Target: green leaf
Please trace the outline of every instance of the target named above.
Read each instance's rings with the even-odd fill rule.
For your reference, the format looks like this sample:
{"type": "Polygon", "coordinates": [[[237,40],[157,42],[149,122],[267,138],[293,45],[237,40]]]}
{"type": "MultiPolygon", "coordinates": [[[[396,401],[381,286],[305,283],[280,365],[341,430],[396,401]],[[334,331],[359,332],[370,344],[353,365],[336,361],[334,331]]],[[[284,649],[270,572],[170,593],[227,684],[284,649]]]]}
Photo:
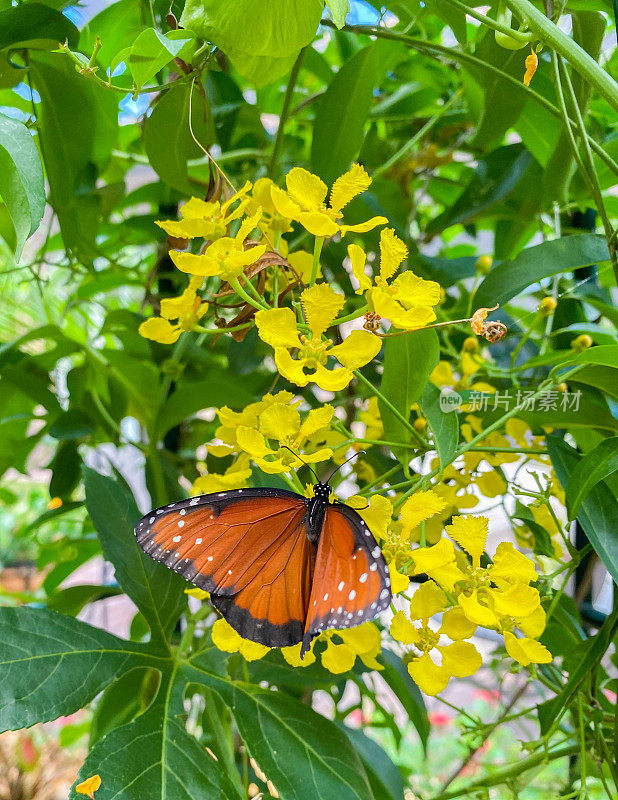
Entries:
{"type": "Polygon", "coordinates": [[[117,100],[114,95],[78,74],[68,58],[59,54],[30,52],[31,75],[41,98],[38,117],[40,143],[50,188],[49,201],[57,214],[66,248],[77,251],[87,263],[96,255],[95,240],[101,213],[101,196],[97,191],[96,180],[108,162],[116,141],[118,126],[117,100]]]}
{"type": "Polygon", "coordinates": [[[75,441],[66,441],[61,443],[48,467],[52,472],[52,476],[49,487],[50,496],[54,497],[67,498],[78,484],[81,477],[81,458],[78,452],[75,441]]]}
{"type": "MultiPolygon", "coordinates": [[[[577,517],[594,549],[612,577],[615,583],[618,583],[618,503],[613,493],[602,481],[591,488],[586,497],[581,503],[577,517]]],[[[566,491],[570,477],[582,462],[575,449],[556,437],[552,436],[547,439],[548,452],[561,485],[566,491]]]]}
{"type": "Polygon", "coordinates": [[[68,42],[71,48],[77,47],[79,36],[79,32],[75,25],[63,14],[41,3],[29,3],[16,6],[0,13],[0,49],[35,40],[52,40],[59,43],[68,42]]]}
{"type": "MultiPolygon", "coordinates": [[[[426,386],[429,376],[439,361],[439,341],[435,330],[428,329],[386,339],[384,350],[384,369],[380,388],[382,393],[397,409],[405,419],[409,419],[411,405],[420,397],[426,386]]],[[[409,443],[411,439],[411,433],[383,402],[379,400],[380,415],[383,422],[386,441],[409,443]]],[[[401,462],[407,466],[411,453],[407,450],[402,450],[397,456],[401,462]]]]}
{"type": "Polygon", "coordinates": [[[334,723],[320,716],[309,707],[280,692],[259,689],[248,684],[235,684],[233,699],[233,712],[241,735],[251,756],[255,759],[261,769],[273,783],[280,795],[287,800],[313,800],[317,797],[332,798],[339,800],[372,800],[372,794],[361,762],[347,738],[334,723]]]}
{"type": "Polygon", "coordinates": [[[88,436],[94,432],[95,426],[91,418],[84,412],[78,409],[70,409],[60,414],[55,420],[47,432],[51,436],[59,440],[71,440],[83,438],[88,436]]]}
{"type": "Polygon", "coordinates": [[[443,410],[441,401],[442,393],[431,383],[427,383],[423,394],[419,402],[420,408],[427,420],[428,425],[433,434],[434,442],[443,467],[452,461],[457,450],[459,439],[459,422],[455,407],[450,411],[443,410]]]}
{"type": "Polygon", "coordinates": [[[16,241],[15,256],[19,259],[26,239],[38,228],[45,208],[45,192],[43,172],[39,154],[31,134],[23,123],[0,114],[0,197],[6,205],[11,217],[16,233],[16,241]]]}
{"type": "Polygon", "coordinates": [[[577,363],[592,364],[602,366],[612,367],[618,369],[618,345],[602,345],[585,350],[573,357],[572,361],[577,363]]]}
{"type": "Polygon", "coordinates": [[[341,728],[350,740],[358,754],[364,766],[375,798],[380,798],[386,800],[400,800],[404,797],[405,783],[399,770],[386,753],[375,741],[364,734],[361,730],[349,728],[340,723],[341,728]]]}
{"type": "Polygon", "coordinates": [[[185,604],[184,588],[187,583],[172,571],[145,555],[138,546],[133,528],[141,515],[128,488],[119,482],[101,475],[85,466],[84,475],[87,508],[99,536],[104,555],[115,567],[116,580],[145,616],[151,629],[153,639],[158,645],[167,648],[167,636],[175,624],[185,604]]]}
{"type": "Polygon", "coordinates": [[[430,725],[423,697],[418,687],[411,677],[406,667],[400,657],[390,650],[383,648],[379,656],[379,660],[386,668],[380,673],[403,707],[419,736],[424,750],[426,751],[430,730],[430,725]]]}
{"type": "Polygon", "coordinates": [[[376,76],[378,60],[377,51],[374,46],[369,46],[360,51],[347,61],[331,81],[316,110],[311,151],[311,167],[329,186],[339,176],[347,170],[360,151],[363,142],[365,125],[368,118],[376,76]]]}
{"type": "Polygon", "coordinates": [[[289,73],[301,49],[313,40],[319,24],[323,8],[323,0],[237,0],[233,4],[226,0],[187,0],[180,21],[181,27],[192,30],[199,36],[212,42],[224,51],[238,71],[249,80],[261,86],[274,81],[289,73]]]}
{"type": "MultiPolygon", "coordinates": [[[[125,800],[227,800],[240,800],[240,795],[219,763],[188,733],[179,715],[184,713],[181,694],[172,676],[165,676],[153,706],[132,722],[112,730],[93,747],[80,770],[76,783],[84,780],[94,774],[102,775],[102,786],[97,792],[97,800],[110,800],[121,797],[125,800]]],[[[69,796],[69,800],[79,800],[84,797],[73,788],[69,796]]]]}
{"type": "Polygon", "coordinates": [[[80,39],[80,50],[84,53],[90,54],[95,47],[96,37],[100,36],[101,46],[97,56],[97,63],[109,68],[118,53],[126,48],[130,53],[130,47],[144,28],[139,5],[133,0],[120,0],[104,6],[101,11],[89,20],[86,26],[81,30],[80,39]]]}
{"type": "Polygon", "coordinates": [[[330,10],[333,21],[338,28],[345,26],[346,17],[350,10],[349,0],[326,0],[326,4],[330,10]]]}
{"type": "Polygon", "coordinates": [[[550,241],[525,249],[514,260],[503,262],[491,270],[474,295],[474,307],[491,307],[498,303],[502,305],[531,286],[544,278],[600,263],[608,260],[609,254],[605,237],[594,234],[580,234],[550,241]]]}
{"type": "Polygon", "coordinates": [[[5,608],[0,609],[0,731],[18,729],[73,713],[84,706],[118,674],[142,663],[143,656],[135,645],[123,641],[112,635],[69,617],[53,612],[28,608],[5,608]]]}
{"type": "Polygon", "coordinates": [[[618,437],[612,437],[605,440],[583,457],[569,476],[565,492],[569,519],[571,520],[577,517],[580,507],[592,488],[618,470],[618,437]]]}
{"type": "Polygon", "coordinates": [[[105,689],[102,695],[97,701],[92,718],[90,730],[90,747],[113,729],[130,722],[151,703],[153,691],[158,690],[159,676],[157,671],[139,668],[127,671],[105,689]]]}
{"type": "Polygon", "coordinates": [[[109,597],[113,597],[121,594],[121,590],[115,587],[110,587],[93,584],[82,584],[73,586],[54,592],[47,602],[47,608],[51,611],[55,611],[64,615],[75,616],[88,604],[95,601],[109,597]]]}
{"type": "Polygon", "coordinates": [[[160,33],[153,28],[146,28],[140,34],[132,45],[128,60],[135,84],[139,89],[152,78],[166,65],[176,57],[184,59],[189,58],[195,48],[195,40],[193,35],[189,32],[181,30],[173,31],[167,34],[160,33]]]}
{"type": "MultiPolygon", "coordinates": [[[[188,176],[188,160],[203,154],[199,149],[191,136],[189,128],[189,108],[192,88],[190,84],[183,84],[167,91],[156,104],[146,123],[144,133],[144,145],[151,165],[164,182],[181,192],[189,195],[198,191],[188,176]]],[[[194,88],[191,102],[192,118],[192,127],[198,141],[205,147],[212,143],[213,137],[211,116],[201,94],[194,88]]]]}
{"type": "Polygon", "coordinates": [[[215,381],[210,379],[193,383],[184,384],[170,395],[162,407],[159,416],[159,425],[161,435],[165,432],[199,411],[209,407],[220,407],[226,405],[233,409],[240,410],[254,401],[254,394],[246,389],[238,379],[222,377],[215,381]]]}

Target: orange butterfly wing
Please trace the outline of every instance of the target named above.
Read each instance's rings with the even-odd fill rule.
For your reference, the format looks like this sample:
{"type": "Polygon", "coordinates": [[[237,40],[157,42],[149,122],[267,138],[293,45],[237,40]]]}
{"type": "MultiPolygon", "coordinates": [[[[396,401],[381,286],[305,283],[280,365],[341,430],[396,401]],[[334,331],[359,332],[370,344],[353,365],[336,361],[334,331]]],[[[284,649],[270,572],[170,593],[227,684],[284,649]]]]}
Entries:
{"type": "Polygon", "coordinates": [[[201,496],[172,504],[147,514],[136,526],[137,542],[145,552],[211,594],[212,603],[244,638],[278,647],[297,643],[302,639],[312,583],[315,548],[306,537],[304,519],[307,508],[302,496],[284,490],[242,489],[201,496]]]}
{"type": "Polygon", "coordinates": [[[314,637],[326,629],[352,627],[372,619],[389,606],[391,597],[389,573],[380,548],[363,520],[353,508],[337,503],[327,507],[317,553],[312,589],[301,654],[308,650],[314,637]]]}

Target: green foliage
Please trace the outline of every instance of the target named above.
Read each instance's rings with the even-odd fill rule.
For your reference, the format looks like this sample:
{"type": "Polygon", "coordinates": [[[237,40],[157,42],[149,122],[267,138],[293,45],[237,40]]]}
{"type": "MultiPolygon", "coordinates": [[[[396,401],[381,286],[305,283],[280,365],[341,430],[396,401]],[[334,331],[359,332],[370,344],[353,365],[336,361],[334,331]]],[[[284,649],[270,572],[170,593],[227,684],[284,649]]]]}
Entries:
{"type": "MultiPolygon", "coordinates": [[[[563,797],[612,796],[616,745],[615,617],[582,598],[592,568],[618,582],[618,322],[616,282],[618,56],[608,47],[617,5],[611,0],[569,0],[560,27],[542,13],[542,3],[512,0],[483,11],[455,0],[396,2],[374,12],[375,25],[347,24],[349,0],[203,0],[110,2],[84,24],[51,1],[0,4],[0,486],[0,564],[40,575],[16,589],[0,574],[0,728],[13,731],[89,708],[89,751],[78,777],[103,776],[96,800],[245,798],[250,782],[285,799],[400,800],[411,791],[426,798],[543,796],[545,776],[563,797]],[[419,653],[388,638],[386,618],[378,623],[384,646],[378,657],[339,674],[329,671],[321,656],[341,638],[318,642],[316,663],[294,668],[276,649],[254,662],[219,650],[212,642],[213,607],[187,601],[188,583],[142,553],[132,531],[143,510],[187,497],[189,487],[246,485],[302,487],[313,479],[308,469],[268,475],[244,452],[238,457],[218,412],[238,412],[281,390],[302,398],[302,413],[333,404],[333,423],[315,434],[310,449],[330,448],[335,464],[364,449],[342,485],[370,501],[389,498],[396,514],[417,491],[438,490],[446,509],[401,538],[401,519],[385,529],[380,543],[394,570],[413,580],[415,548],[432,544],[455,515],[477,514],[477,495],[504,509],[519,547],[537,560],[538,590],[548,625],[538,640],[554,655],[552,664],[519,664],[498,647],[486,662],[504,687],[516,670],[539,702],[478,712],[473,703],[464,708],[448,744],[408,669],[419,653]],[[309,259],[304,285],[310,284],[312,236],[294,220],[274,219],[269,190],[259,198],[268,221],[250,235],[268,243],[265,257],[238,287],[210,277],[198,300],[209,306],[197,321],[195,304],[179,315],[179,338],[170,345],[139,335],[139,327],[187,289],[187,276],[173,266],[170,249],[197,253],[213,239],[238,233],[237,219],[197,241],[165,233],[154,221],[179,219],[189,197],[223,204],[235,190],[268,176],[281,188],[292,166],[310,170],[330,185],[355,162],[363,165],[373,182],[342,209],[346,226],[382,214],[410,253],[400,270],[440,284],[433,328],[389,329],[382,348],[341,391],[328,394],[290,383],[274,366],[272,349],[256,334],[254,305],[273,300],[301,315],[299,275],[286,267],[301,250],[309,259]],[[134,615],[125,639],[79,620],[108,599],[123,597],[134,615]],[[528,88],[522,81],[530,46],[507,50],[498,43],[508,15],[513,33],[530,38],[540,64],[528,88]],[[509,715],[523,716],[534,741],[514,742],[509,715]],[[114,571],[104,582],[80,572],[105,560],[114,571]],[[442,388],[472,406],[446,410],[442,388]],[[474,329],[469,326],[474,311],[501,306],[474,329]],[[502,736],[509,763],[491,749],[502,736]],[[490,326],[497,319],[508,328],[502,340],[490,326]]],[[[320,340],[345,341],[351,327],[385,331],[385,320],[372,321],[372,291],[383,285],[397,299],[393,282],[379,277],[380,228],[326,238],[317,250],[321,278],[345,298],[345,308],[320,340]],[[362,243],[373,288],[356,294],[346,247],[362,243]]],[[[82,727],[60,740],[69,749],[82,727]]],[[[478,569],[491,564],[492,543],[478,569]]]]}

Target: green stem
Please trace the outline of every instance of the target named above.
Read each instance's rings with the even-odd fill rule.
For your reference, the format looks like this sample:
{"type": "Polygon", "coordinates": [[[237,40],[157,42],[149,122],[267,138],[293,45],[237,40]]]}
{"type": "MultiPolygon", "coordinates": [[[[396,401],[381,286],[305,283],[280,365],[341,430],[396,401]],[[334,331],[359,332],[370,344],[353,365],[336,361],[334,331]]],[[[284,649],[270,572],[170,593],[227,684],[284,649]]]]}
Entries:
{"type": "Polygon", "coordinates": [[[581,47],[570,37],[561,31],[559,27],[549,19],[528,0],[505,0],[506,4],[533,33],[543,42],[565,58],[571,65],[614,109],[618,111],[618,85],[604,69],[581,47]]]}
{"type": "Polygon", "coordinates": [[[568,744],[551,750],[543,749],[539,752],[501,769],[493,771],[491,775],[476,781],[468,782],[459,789],[444,792],[435,796],[430,800],[450,800],[464,795],[471,796],[477,790],[500,785],[520,776],[525,772],[547,762],[577,754],[579,750],[579,744],[568,744]]]}
{"type": "Polygon", "coordinates": [[[388,170],[408,152],[427,133],[434,127],[441,118],[452,106],[461,94],[461,89],[458,89],[451,97],[429,121],[389,159],[378,167],[372,174],[374,179],[388,170]]]}
{"type": "Polygon", "coordinates": [[[521,42],[521,47],[530,42],[534,38],[531,34],[527,34],[505,26],[494,20],[486,15],[479,12],[459,0],[445,0],[451,5],[456,7],[469,16],[477,20],[487,27],[504,35],[521,42]]]}
{"type": "Polygon", "coordinates": [[[349,314],[343,317],[340,317],[334,320],[329,327],[333,327],[347,322],[352,321],[362,316],[369,310],[369,306],[365,305],[356,311],[349,314]]]}
{"type": "Polygon", "coordinates": [[[317,278],[320,264],[320,256],[324,241],[324,237],[317,237],[316,235],[315,239],[313,256],[312,271],[309,285],[312,286],[316,283],[317,278]]]}
{"type": "Polygon", "coordinates": [[[229,282],[232,287],[238,296],[245,300],[249,304],[258,310],[263,310],[267,307],[259,303],[249,295],[241,285],[238,278],[232,278],[229,282]]]}
{"type": "Polygon", "coordinates": [[[366,388],[382,402],[404,426],[417,442],[419,446],[426,450],[428,444],[421,438],[419,434],[413,426],[385,395],[378,390],[370,381],[365,378],[359,370],[355,370],[354,374],[359,382],[363,384],[366,388]]]}
{"type": "Polygon", "coordinates": [[[299,73],[305,56],[306,48],[303,48],[299,53],[291,72],[286,89],[275,140],[271,157],[268,169],[268,173],[271,178],[274,175],[284,136],[286,122],[289,115],[290,107],[299,73]]]}

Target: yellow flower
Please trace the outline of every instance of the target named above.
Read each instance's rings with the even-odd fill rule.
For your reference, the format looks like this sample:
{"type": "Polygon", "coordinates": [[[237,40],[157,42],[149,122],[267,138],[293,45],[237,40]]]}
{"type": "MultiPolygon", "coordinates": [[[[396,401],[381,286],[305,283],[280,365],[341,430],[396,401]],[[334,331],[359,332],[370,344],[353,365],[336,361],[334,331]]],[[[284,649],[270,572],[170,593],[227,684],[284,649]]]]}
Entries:
{"type": "Polygon", "coordinates": [[[408,575],[399,572],[396,565],[396,557],[388,563],[391,586],[391,591],[393,596],[409,589],[410,581],[408,575]]]}
{"type": "Polygon", "coordinates": [[[282,215],[277,211],[272,198],[272,189],[276,187],[272,180],[266,177],[262,177],[257,180],[253,186],[252,197],[249,199],[247,209],[248,213],[254,213],[261,207],[266,227],[273,232],[286,233],[292,230],[290,223],[290,218],[282,215]]]}
{"type": "Polygon", "coordinates": [[[445,527],[445,529],[449,536],[463,549],[473,557],[473,566],[479,566],[481,557],[484,551],[487,535],[488,519],[484,517],[476,517],[469,515],[465,517],[462,516],[454,517],[451,525],[445,527]]]}
{"type": "Polygon", "coordinates": [[[334,413],[334,408],[328,404],[308,412],[301,421],[301,416],[295,405],[284,403],[272,403],[259,414],[256,425],[252,427],[240,425],[236,430],[236,440],[239,448],[249,455],[262,471],[269,474],[288,472],[305,464],[312,464],[330,459],[334,452],[329,448],[323,448],[311,453],[306,452],[307,440],[318,431],[328,428],[334,413]],[[293,454],[302,454],[302,461],[293,454]]]}
{"type": "Polygon", "coordinates": [[[281,648],[281,653],[288,664],[294,667],[306,667],[312,664],[316,661],[316,657],[313,651],[313,647],[316,640],[314,639],[311,644],[311,649],[305,653],[304,657],[301,660],[300,653],[302,645],[302,641],[295,645],[281,648]]]}
{"type": "Polygon", "coordinates": [[[323,340],[322,336],[336,317],[344,302],[344,296],[336,292],[326,284],[317,284],[301,292],[301,299],[310,334],[299,334],[295,316],[292,310],[286,307],[260,311],[254,316],[260,338],[275,349],[275,364],[280,374],[294,384],[305,387],[310,381],[327,391],[338,391],[347,386],[353,377],[353,370],[365,365],[375,357],[381,348],[381,340],[366,330],[353,330],[341,345],[334,345],[330,339],[323,340]],[[326,366],[329,357],[334,357],[341,366],[330,369],[326,366]],[[298,350],[296,359],[291,354],[291,350],[298,350]]]}
{"type": "Polygon", "coordinates": [[[368,402],[367,409],[359,413],[359,420],[365,424],[365,438],[371,440],[382,440],[384,435],[384,429],[380,414],[377,397],[371,397],[368,402]]]}
{"type": "Polygon", "coordinates": [[[330,194],[330,204],[326,205],[327,186],[319,177],[302,168],[291,168],[286,177],[287,192],[273,185],[271,190],[272,200],[277,211],[283,218],[296,220],[308,231],[318,237],[329,237],[339,232],[342,236],[348,231],[365,232],[387,222],[386,218],[378,216],[358,225],[345,225],[341,223],[343,209],[352,199],[366,190],[371,183],[371,179],[361,165],[354,164],[350,170],[335,181],[330,194]]]}
{"type": "Polygon", "coordinates": [[[408,537],[413,529],[414,529],[422,522],[439,513],[445,509],[447,504],[445,500],[439,496],[432,490],[415,492],[403,505],[400,514],[403,527],[402,526],[402,534],[408,537]]]}
{"type": "Polygon", "coordinates": [[[355,509],[359,514],[377,539],[386,539],[388,534],[388,527],[392,518],[393,509],[392,500],[387,497],[379,495],[372,495],[369,499],[360,495],[354,495],[347,499],[345,503],[355,509]]]}
{"type": "Polygon", "coordinates": [[[320,636],[328,640],[326,649],[322,655],[322,663],[324,667],[334,674],[340,674],[351,670],[358,656],[369,669],[380,670],[384,668],[375,660],[381,649],[381,638],[379,630],[373,623],[368,622],[356,627],[325,632],[320,636]],[[339,645],[332,640],[333,633],[342,639],[339,645]]]}
{"type": "Polygon", "coordinates": [[[231,653],[239,652],[247,661],[252,661],[260,659],[268,653],[270,649],[264,645],[242,638],[235,629],[231,627],[225,619],[221,618],[214,623],[212,630],[212,640],[214,645],[221,651],[231,653]]]}
{"type": "Polygon", "coordinates": [[[86,795],[92,799],[94,798],[94,793],[101,787],[101,779],[99,775],[95,774],[77,785],[74,790],[78,793],[86,795]]]}
{"type": "Polygon", "coordinates": [[[198,477],[195,481],[192,488],[193,494],[205,494],[237,488],[243,488],[247,486],[248,482],[252,475],[252,471],[249,465],[249,460],[243,453],[234,463],[229,466],[223,474],[215,473],[211,473],[198,477]]]}
{"type": "Polygon", "coordinates": [[[235,237],[221,237],[210,244],[202,254],[196,254],[174,250],[170,251],[170,256],[177,268],[183,272],[204,277],[215,276],[227,281],[232,280],[243,274],[245,267],[257,262],[266,250],[267,244],[261,244],[245,249],[244,243],[247,238],[260,222],[262,214],[260,208],[254,215],[245,219],[241,225],[235,237]]]}
{"type": "Polygon", "coordinates": [[[426,694],[435,695],[444,689],[451,677],[466,677],[475,673],[482,664],[482,658],[472,643],[461,641],[473,634],[475,627],[467,625],[453,616],[448,617],[448,600],[443,590],[433,580],[420,585],[410,602],[410,621],[403,612],[396,612],[391,625],[391,636],[405,644],[412,644],[422,655],[414,655],[408,666],[408,671],[416,683],[426,694]],[[432,616],[444,611],[442,627],[436,632],[429,627],[429,621],[432,616]],[[452,644],[440,644],[442,634],[454,640],[452,644]],[[436,653],[441,659],[441,664],[437,664],[432,657],[436,653]],[[422,626],[418,629],[411,620],[420,620],[422,626]]]}
{"type": "Polygon", "coordinates": [[[188,288],[178,297],[161,299],[161,316],[148,318],[139,327],[139,333],[144,337],[165,344],[170,344],[176,342],[182,332],[193,330],[208,308],[208,304],[201,301],[197,293],[203,281],[202,277],[195,277],[190,280],[188,288]],[[176,319],[176,323],[171,322],[176,319]]]}
{"type": "Polygon", "coordinates": [[[225,236],[229,225],[232,221],[241,217],[250,201],[245,196],[251,188],[251,183],[247,181],[242,188],[225,202],[213,201],[205,201],[192,197],[180,210],[182,221],[158,221],[155,223],[173,237],[189,239],[199,237],[212,240],[225,236]],[[240,201],[237,207],[232,211],[229,210],[236,201],[240,201]]]}
{"type": "Polygon", "coordinates": [[[353,272],[359,282],[357,293],[367,292],[367,299],[371,310],[383,318],[389,319],[394,325],[402,329],[413,330],[423,327],[436,319],[433,307],[439,302],[441,290],[438,283],[422,279],[409,270],[402,273],[390,283],[388,283],[408,254],[407,247],[395,234],[392,229],[383,229],[380,238],[380,261],[379,274],[372,283],[365,273],[366,255],[362,248],[355,244],[348,245],[348,252],[352,265],[353,272]]]}
{"type": "Polygon", "coordinates": [[[506,650],[510,656],[524,666],[528,666],[531,663],[550,663],[552,660],[552,656],[549,650],[543,645],[537,641],[527,637],[517,638],[510,632],[507,631],[503,633],[506,650]]]}

